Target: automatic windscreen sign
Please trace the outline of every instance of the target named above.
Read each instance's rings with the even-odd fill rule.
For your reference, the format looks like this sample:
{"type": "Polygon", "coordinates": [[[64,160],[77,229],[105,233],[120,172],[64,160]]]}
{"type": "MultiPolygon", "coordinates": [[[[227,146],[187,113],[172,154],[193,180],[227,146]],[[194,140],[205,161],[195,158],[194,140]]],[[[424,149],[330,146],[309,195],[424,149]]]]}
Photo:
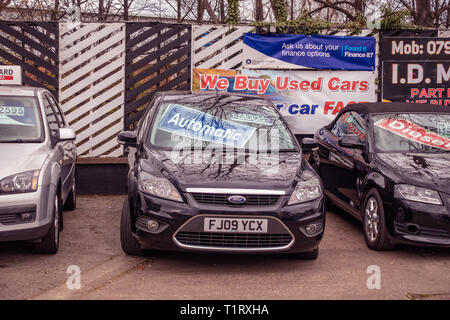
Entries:
{"type": "Polygon", "coordinates": [[[444,105],[450,105],[450,38],[399,38],[383,38],[382,60],[383,76],[382,94],[384,99],[391,101],[401,101],[419,103],[428,103],[444,105]]]}
{"type": "Polygon", "coordinates": [[[254,127],[240,124],[232,121],[228,121],[204,112],[176,104],[169,104],[158,125],[158,129],[166,131],[177,135],[204,141],[216,143],[220,143],[231,146],[242,148],[255,131],[254,127]]]}

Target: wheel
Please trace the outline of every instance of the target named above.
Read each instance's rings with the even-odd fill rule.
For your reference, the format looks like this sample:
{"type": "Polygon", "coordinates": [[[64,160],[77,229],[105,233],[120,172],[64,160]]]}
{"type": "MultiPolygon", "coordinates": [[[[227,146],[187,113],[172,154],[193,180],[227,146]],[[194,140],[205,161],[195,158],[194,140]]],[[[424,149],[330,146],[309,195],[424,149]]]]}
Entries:
{"type": "Polygon", "coordinates": [[[139,243],[135,237],[134,237],[131,225],[131,218],[129,205],[128,198],[126,198],[123,205],[121,220],[120,234],[122,250],[127,254],[130,255],[142,256],[145,255],[146,251],[142,249],[139,243]]]}
{"type": "Polygon", "coordinates": [[[50,254],[54,254],[58,252],[59,246],[59,241],[61,225],[61,210],[60,206],[61,200],[59,194],[56,194],[54,200],[54,205],[52,214],[53,216],[53,222],[48,232],[45,237],[41,239],[41,242],[35,244],[35,250],[37,253],[50,254]]]}
{"type": "Polygon", "coordinates": [[[314,260],[318,258],[319,252],[319,247],[316,247],[316,248],[310,251],[293,254],[293,257],[304,260],[314,260]]]}
{"type": "Polygon", "coordinates": [[[374,187],[365,195],[363,204],[364,204],[362,213],[363,231],[366,243],[370,249],[380,251],[392,249],[394,246],[390,242],[388,236],[385,219],[383,202],[379,193],[374,187]]]}
{"type": "Polygon", "coordinates": [[[74,179],[73,183],[72,188],[68,196],[64,205],[64,210],[71,211],[76,209],[76,200],[77,196],[76,187],[76,180],[74,179]]]}

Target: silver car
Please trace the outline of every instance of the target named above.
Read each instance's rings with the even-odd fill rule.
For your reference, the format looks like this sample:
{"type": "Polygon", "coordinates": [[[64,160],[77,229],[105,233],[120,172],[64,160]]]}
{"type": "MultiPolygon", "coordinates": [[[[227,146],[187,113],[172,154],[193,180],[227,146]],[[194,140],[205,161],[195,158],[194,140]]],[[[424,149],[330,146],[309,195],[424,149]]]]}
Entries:
{"type": "Polygon", "coordinates": [[[41,253],[57,253],[59,245],[59,234],[63,226],[62,209],[73,210],[76,205],[76,198],[75,175],[77,152],[74,142],[75,132],[68,127],[63,115],[56,101],[47,89],[19,86],[0,86],[0,241],[19,241],[24,240],[33,242],[37,251],[41,253]]]}

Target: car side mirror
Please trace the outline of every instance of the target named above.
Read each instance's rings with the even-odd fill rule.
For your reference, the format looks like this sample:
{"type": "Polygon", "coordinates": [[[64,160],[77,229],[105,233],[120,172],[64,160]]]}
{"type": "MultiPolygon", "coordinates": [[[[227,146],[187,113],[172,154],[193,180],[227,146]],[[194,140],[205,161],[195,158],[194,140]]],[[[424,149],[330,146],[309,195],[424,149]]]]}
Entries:
{"type": "Polygon", "coordinates": [[[302,139],[302,151],[305,153],[309,153],[313,151],[319,147],[319,145],[315,138],[312,138],[306,137],[302,139]]]}
{"type": "Polygon", "coordinates": [[[124,145],[124,146],[135,147],[137,146],[137,135],[135,131],[124,131],[120,132],[117,139],[118,143],[124,145]]]}
{"type": "Polygon", "coordinates": [[[76,139],[76,135],[74,130],[70,128],[59,128],[58,133],[58,137],[57,135],[58,141],[72,141],[76,139]]]}
{"type": "Polygon", "coordinates": [[[365,146],[365,143],[360,140],[357,135],[353,134],[344,134],[339,141],[339,146],[352,149],[359,149],[364,150],[365,146]]]}

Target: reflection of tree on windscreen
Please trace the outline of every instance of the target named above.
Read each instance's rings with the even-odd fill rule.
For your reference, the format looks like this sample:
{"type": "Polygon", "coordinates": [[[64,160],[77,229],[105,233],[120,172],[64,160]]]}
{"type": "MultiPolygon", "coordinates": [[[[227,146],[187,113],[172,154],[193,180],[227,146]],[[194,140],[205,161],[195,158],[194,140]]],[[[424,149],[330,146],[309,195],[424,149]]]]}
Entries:
{"type": "MultiPolygon", "coordinates": [[[[442,148],[413,140],[391,132],[387,129],[374,126],[374,131],[375,145],[381,152],[386,151],[387,152],[392,151],[427,152],[427,153],[432,152],[440,153],[449,151],[442,148]]],[[[432,133],[440,136],[444,138],[449,138],[447,134],[443,133],[439,128],[443,123],[445,127],[450,127],[450,115],[446,114],[425,114],[421,113],[413,114],[397,113],[399,114],[381,115],[374,115],[374,123],[381,120],[398,121],[404,121],[415,125],[424,129],[428,133],[432,133]]]]}

